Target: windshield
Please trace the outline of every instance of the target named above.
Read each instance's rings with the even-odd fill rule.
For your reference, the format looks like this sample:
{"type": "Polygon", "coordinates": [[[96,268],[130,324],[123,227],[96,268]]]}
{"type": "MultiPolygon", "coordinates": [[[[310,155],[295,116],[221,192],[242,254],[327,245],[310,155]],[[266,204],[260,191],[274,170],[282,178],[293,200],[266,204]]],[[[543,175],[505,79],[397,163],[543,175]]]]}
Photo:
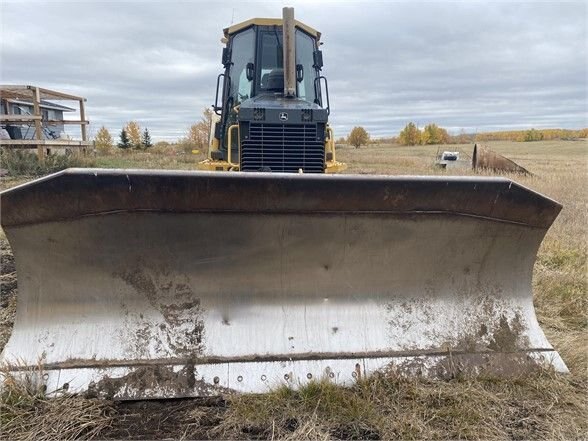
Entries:
{"type": "Polygon", "coordinates": [[[259,89],[260,93],[270,91],[275,92],[279,92],[283,90],[283,61],[282,30],[276,27],[271,31],[265,31],[261,33],[261,37],[260,48],[261,50],[259,58],[260,62],[259,75],[259,89]]]}
{"type": "MultiPolygon", "coordinates": [[[[282,29],[278,27],[260,31],[260,37],[258,61],[259,66],[256,69],[256,94],[271,92],[282,92],[284,87],[282,29]]],[[[302,80],[297,83],[298,96],[301,98],[314,103],[316,98],[314,87],[314,81],[316,77],[316,71],[313,65],[313,54],[315,50],[315,42],[313,38],[299,29],[296,29],[295,41],[296,47],[296,60],[297,68],[302,74],[302,80]]]]}

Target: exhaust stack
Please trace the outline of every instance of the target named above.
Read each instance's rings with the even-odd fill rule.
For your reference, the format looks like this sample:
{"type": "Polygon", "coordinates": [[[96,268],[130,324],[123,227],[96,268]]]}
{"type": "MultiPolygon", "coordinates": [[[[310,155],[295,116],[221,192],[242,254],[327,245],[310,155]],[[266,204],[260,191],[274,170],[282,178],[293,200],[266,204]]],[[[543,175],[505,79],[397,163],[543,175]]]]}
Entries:
{"type": "Polygon", "coordinates": [[[296,96],[296,75],[295,52],[295,37],[294,14],[294,8],[290,7],[283,7],[283,57],[284,79],[284,96],[292,98],[296,96]]]}

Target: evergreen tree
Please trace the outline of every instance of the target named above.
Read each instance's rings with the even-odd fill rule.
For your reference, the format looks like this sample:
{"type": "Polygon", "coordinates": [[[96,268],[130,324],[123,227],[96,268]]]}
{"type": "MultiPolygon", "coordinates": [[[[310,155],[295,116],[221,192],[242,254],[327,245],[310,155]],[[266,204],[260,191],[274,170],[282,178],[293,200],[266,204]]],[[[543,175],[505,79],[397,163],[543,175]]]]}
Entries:
{"type": "Polygon", "coordinates": [[[120,139],[117,145],[118,147],[123,149],[127,149],[131,147],[131,143],[127,133],[124,127],[121,131],[120,135],[120,139]]]}
{"type": "Polygon", "coordinates": [[[150,134],[147,128],[146,127],[142,135],[142,146],[145,150],[153,145],[152,143],[150,134]]]}

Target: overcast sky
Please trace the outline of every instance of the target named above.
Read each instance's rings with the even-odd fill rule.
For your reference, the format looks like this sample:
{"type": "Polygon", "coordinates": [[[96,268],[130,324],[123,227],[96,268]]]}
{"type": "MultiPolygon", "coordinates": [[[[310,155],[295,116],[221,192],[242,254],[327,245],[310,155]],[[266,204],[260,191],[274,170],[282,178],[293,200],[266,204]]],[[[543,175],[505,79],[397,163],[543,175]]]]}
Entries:
{"type": "Polygon", "coordinates": [[[282,6],[294,6],[297,19],[323,32],[324,73],[328,77],[332,111],[331,119],[337,137],[346,135],[354,125],[362,125],[374,136],[395,135],[410,120],[421,126],[433,121],[454,133],[541,127],[579,128],[588,126],[588,56],[587,52],[588,2],[347,2],[303,1],[243,2],[199,1],[115,2],[93,1],[65,2],[30,2],[1,0],[1,83],[32,84],[87,97],[87,111],[93,134],[103,124],[117,135],[124,123],[132,119],[149,128],[154,138],[173,140],[184,135],[188,127],[213,100],[216,77],[221,71],[222,27],[254,17],[280,17],[282,6]]]}

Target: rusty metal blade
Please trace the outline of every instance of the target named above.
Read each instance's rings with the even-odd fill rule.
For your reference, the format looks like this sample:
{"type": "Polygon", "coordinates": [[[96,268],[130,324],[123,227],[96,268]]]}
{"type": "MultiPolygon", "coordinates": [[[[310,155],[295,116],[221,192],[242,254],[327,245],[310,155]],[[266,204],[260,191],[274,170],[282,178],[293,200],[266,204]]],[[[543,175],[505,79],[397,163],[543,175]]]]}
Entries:
{"type": "Polygon", "coordinates": [[[345,384],[377,370],[390,369],[413,375],[450,376],[458,372],[508,375],[550,364],[560,371],[567,371],[564,363],[543,335],[535,316],[531,286],[532,269],[539,245],[562,206],[505,178],[338,176],[73,169],[3,192],[1,220],[16,258],[19,293],[14,331],[1,357],[17,371],[42,363],[48,390],[67,389],[123,399],[180,397],[217,394],[225,391],[262,392],[283,382],[295,386],[321,377],[345,384]]]}
{"type": "Polygon", "coordinates": [[[524,175],[532,175],[532,173],[510,159],[480,144],[475,144],[474,147],[472,157],[472,168],[475,170],[482,170],[486,169],[500,172],[513,173],[524,175]]]}

